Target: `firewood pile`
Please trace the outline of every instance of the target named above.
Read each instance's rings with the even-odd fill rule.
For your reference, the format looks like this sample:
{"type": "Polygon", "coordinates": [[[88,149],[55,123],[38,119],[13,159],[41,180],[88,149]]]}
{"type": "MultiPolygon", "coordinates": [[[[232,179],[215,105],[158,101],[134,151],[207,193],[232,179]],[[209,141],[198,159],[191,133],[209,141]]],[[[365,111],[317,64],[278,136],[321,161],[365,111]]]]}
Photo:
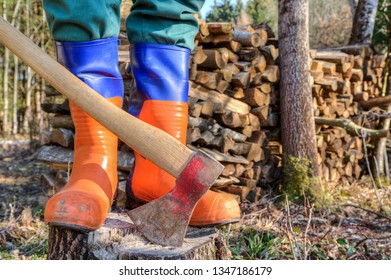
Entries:
{"type": "MultiPolygon", "coordinates": [[[[268,26],[263,24],[241,27],[236,27],[231,23],[207,23],[200,21],[200,27],[191,56],[189,67],[189,120],[187,138],[188,148],[203,150],[224,165],[225,169],[212,187],[215,191],[232,193],[241,202],[245,200],[256,201],[260,198],[262,187],[277,183],[281,177],[282,146],[280,140],[278,84],[279,80],[278,55],[278,41],[268,26]]],[[[377,140],[379,132],[383,137],[388,135],[379,129],[379,120],[368,122],[363,105],[366,101],[378,98],[381,94],[382,80],[382,72],[385,66],[385,57],[373,55],[368,47],[355,46],[335,49],[309,51],[314,112],[316,117],[318,157],[322,177],[326,182],[353,181],[361,177],[364,159],[362,127],[373,128],[365,139],[367,143],[377,140]]],[[[74,127],[69,111],[68,100],[61,103],[46,103],[42,105],[44,110],[52,114],[51,122],[52,132],[47,132],[46,143],[38,155],[39,159],[50,163],[59,171],[50,178],[44,178],[45,182],[55,186],[57,181],[64,185],[64,170],[70,170],[73,158],[73,143],[74,127]]],[[[124,79],[126,100],[132,80],[131,73],[126,72],[129,62],[128,43],[124,26],[122,26],[120,37],[119,56],[119,64],[124,79]]],[[[126,177],[133,164],[133,151],[120,141],[119,148],[119,168],[120,190],[124,190],[126,177]]]]}
{"type": "Polygon", "coordinates": [[[312,88],[314,113],[317,130],[318,163],[321,167],[321,175],[326,182],[337,182],[341,179],[346,180],[351,183],[354,179],[359,179],[362,174],[364,156],[363,145],[372,144],[381,136],[386,137],[388,131],[378,130],[380,121],[370,121],[367,117],[368,113],[362,105],[370,99],[375,99],[380,96],[383,83],[383,73],[386,57],[381,55],[374,55],[368,46],[346,46],[336,49],[318,50],[311,53],[311,76],[313,80],[312,88]],[[363,126],[374,130],[362,130],[363,126]]]}
{"type": "Polygon", "coordinates": [[[234,27],[232,23],[205,23],[200,20],[200,30],[196,38],[196,47],[193,53],[190,65],[189,116],[189,122],[187,142],[189,146],[205,151],[221,162],[226,167],[212,189],[219,191],[225,191],[239,195],[241,201],[247,198],[254,200],[259,199],[261,192],[260,185],[278,179],[278,170],[282,148],[279,142],[278,113],[278,93],[279,69],[277,64],[278,50],[274,35],[266,25],[248,26],[242,28],[234,27]]]}

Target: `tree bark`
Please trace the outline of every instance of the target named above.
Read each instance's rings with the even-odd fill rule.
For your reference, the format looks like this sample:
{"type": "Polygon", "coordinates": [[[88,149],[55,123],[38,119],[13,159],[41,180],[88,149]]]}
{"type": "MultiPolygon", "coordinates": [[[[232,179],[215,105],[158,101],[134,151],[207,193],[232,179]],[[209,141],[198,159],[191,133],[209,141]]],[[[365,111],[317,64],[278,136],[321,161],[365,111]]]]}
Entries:
{"type": "MultiPolygon", "coordinates": [[[[3,65],[4,69],[3,76],[3,104],[4,102],[3,109],[3,117],[2,130],[3,136],[7,136],[9,133],[9,123],[8,119],[9,113],[9,101],[8,97],[9,93],[8,79],[9,71],[9,61],[10,53],[9,51],[6,47],[4,51],[3,65]]],[[[5,20],[7,17],[7,1],[4,0],[3,5],[3,16],[5,20]]]]}
{"type": "Polygon", "coordinates": [[[353,20],[355,16],[355,14],[359,0],[350,0],[350,5],[352,17],[353,20]]]}
{"type": "MultiPolygon", "coordinates": [[[[13,54],[14,64],[14,73],[13,90],[12,121],[12,134],[14,135],[18,133],[18,126],[19,128],[18,119],[18,101],[19,79],[19,60],[17,56],[13,54]]],[[[20,27],[20,15],[19,11],[20,5],[21,0],[18,0],[16,4],[13,16],[12,23],[18,30],[20,27]]]]}
{"type": "MultiPolygon", "coordinates": [[[[26,108],[23,121],[23,131],[26,133],[30,133],[31,135],[32,129],[30,125],[31,124],[32,112],[32,86],[33,88],[32,82],[34,73],[30,67],[26,66],[26,70],[25,74],[27,78],[26,84],[25,87],[26,93],[26,97],[25,104],[26,108]]],[[[30,2],[27,0],[26,3],[25,8],[26,16],[25,21],[26,19],[26,26],[25,34],[28,38],[29,37],[31,36],[30,31],[31,33],[30,26],[30,2]]]]}
{"type": "Polygon", "coordinates": [[[279,0],[279,41],[280,63],[281,76],[280,81],[280,96],[282,144],[283,144],[284,154],[298,159],[309,160],[314,177],[317,177],[319,173],[319,168],[317,164],[317,153],[316,138],[314,116],[312,110],[312,98],[310,81],[309,48],[308,9],[309,5],[308,0],[279,0]]]}
{"type": "Polygon", "coordinates": [[[378,4],[378,0],[359,0],[355,13],[353,22],[353,26],[351,36],[349,43],[350,44],[366,43],[370,43],[373,33],[378,4]]]}
{"type": "MultiPolygon", "coordinates": [[[[3,118],[2,131],[4,136],[6,136],[10,134],[11,130],[9,118],[10,113],[9,104],[9,78],[10,56],[10,51],[6,48],[5,47],[4,56],[4,60],[3,87],[3,100],[4,104],[3,111],[3,118]]],[[[11,25],[15,25],[15,21],[17,17],[19,10],[21,0],[18,0],[15,4],[11,20],[11,25]]],[[[7,17],[7,1],[3,1],[3,16],[5,20],[7,17]]]]}
{"type": "MultiPolygon", "coordinates": [[[[388,164],[387,154],[386,147],[387,141],[387,137],[385,137],[380,139],[377,143],[376,148],[376,156],[379,175],[381,177],[385,177],[387,183],[389,184],[390,179],[388,169],[389,169],[388,164]]],[[[383,86],[385,89],[385,93],[387,97],[391,96],[391,57],[389,53],[387,60],[387,72],[386,79],[383,86]]],[[[391,125],[391,119],[387,118],[384,122],[382,129],[389,130],[391,125]]],[[[391,37],[391,21],[389,21],[388,27],[389,35],[391,37]]],[[[391,113],[391,103],[387,107],[387,113],[391,113]]],[[[388,49],[391,50],[391,41],[389,41],[388,49]]]]}
{"type": "Polygon", "coordinates": [[[14,55],[14,62],[15,66],[14,73],[14,82],[13,97],[13,101],[12,120],[12,134],[14,135],[18,133],[18,113],[17,115],[18,109],[18,77],[19,73],[18,69],[19,65],[18,57],[14,55]]]}

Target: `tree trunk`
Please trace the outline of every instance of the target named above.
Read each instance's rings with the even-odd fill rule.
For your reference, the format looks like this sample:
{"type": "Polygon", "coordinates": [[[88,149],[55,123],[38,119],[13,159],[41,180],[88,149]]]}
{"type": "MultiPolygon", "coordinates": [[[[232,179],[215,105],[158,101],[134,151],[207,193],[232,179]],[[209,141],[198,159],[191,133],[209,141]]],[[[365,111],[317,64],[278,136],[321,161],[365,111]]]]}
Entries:
{"type": "MultiPolygon", "coordinates": [[[[39,131],[40,135],[41,133],[45,128],[44,123],[44,114],[41,109],[41,103],[45,100],[46,94],[45,95],[46,88],[46,84],[45,80],[41,78],[40,93],[40,101],[42,101],[38,105],[40,111],[39,126],[39,131]]],[[[41,47],[45,52],[45,29],[46,23],[45,13],[42,13],[42,29],[40,34],[41,36],[41,47]]]]}
{"type": "Polygon", "coordinates": [[[354,19],[356,10],[358,5],[359,0],[350,0],[350,5],[352,17],[352,19],[354,19]]]}
{"type": "Polygon", "coordinates": [[[354,17],[352,30],[351,37],[349,43],[350,44],[366,43],[370,43],[373,33],[378,4],[378,0],[359,0],[354,17]]]}
{"type": "MultiPolygon", "coordinates": [[[[3,99],[4,105],[3,110],[4,110],[2,130],[4,136],[6,136],[10,134],[11,130],[9,116],[10,116],[9,99],[9,81],[10,55],[10,51],[6,48],[5,47],[4,56],[4,62],[3,85],[3,99]]],[[[11,25],[15,25],[15,23],[19,10],[21,0],[18,0],[15,4],[15,5],[11,20],[11,25]]],[[[7,8],[6,1],[4,1],[3,4],[3,16],[6,20],[7,14],[7,8]]]]}
{"type": "MultiPolygon", "coordinates": [[[[26,108],[23,121],[23,131],[26,133],[30,133],[31,135],[31,129],[30,125],[32,112],[32,106],[31,108],[32,103],[31,98],[32,100],[32,84],[33,72],[30,67],[26,66],[26,70],[25,74],[27,78],[26,85],[25,84],[26,97],[25,104],[26,108]]],[[[30,4],[28,0],[27,0],[25,8],[26,16],[25,21],[26,19],[26,25],[25,36],[30,37],[30,4]]]]}
{"type": "MultiPolygon", "coordinates": [[[[42,131],[42,113],[41,104],[43,100],[42,90],[43,80],[39,75],[35,75],[34,90],[34,116],[32,120],[33,121],[34,133],[40,135],[42,131]]],[[[41,15],[41,24],[34,28],[33,27],[33,32],[32,36],[34,41],[44,50],[44,42],[42,30],[45,26],[45,22],[42,22],[43,17],[41,15]]],[[[35,15],[38,22],[38,18],[42,12],[42,8],[40,2],[35,2],[33,5],[33,15],[35,15]]]]}
{"type": "MultiPolygon", "coordinates": [[[[376,157],[379,176],[385,178],[387,183],[390,184],[390,174],[388,174],[388,164],[386,147],[387,141],[387,137],[385,137],[380,139],[377,143],[376,148],[376,157]]],[[[385,87],[385,92],[386,96],[391,96],[391,56],[389,52],[387,60],[387,67],[386,71],[388,73],[386,77],[387,78],[384,82],[383,87],[385,87]]],[[[391,119],[387,118],[384,122],[383,129],[389,130],[391,125],[391,119]]],[[[388,27],[389,35],[391,37],[391,21],[389,21],[388,27]]],[[[391,103],[387,107],[387,113],[391,113],[391,103]]],[[[391,41],[389,41],[388,51],[391,51],[391,41]]]]}
{"type": "MultiPolygon", "coordinates": [[[[14,64],[14,73],[13,90],[12,121],[12,134],[14,135],[18,133],[18,101],[19,79],[19,60],[17,56],[13,54],[14,64]]],[[[20,27],[20,12],[19,14],[21,0],[18,0],[15,6],[13,17],[11,22],[18,30],[20,27]]]]}
{"type": "Polygon", "coordinates": [[[14,62],[15,66],[14,73],[14,80],[13,99],[13,110],[12,117],[13,115],[12,122],[12,134],[14,135],[18,133],[18,99],[19,71],[19,62],[18,57],[14,55],[14,62]]]}
{"type": "MultiPolygon", "coordinates": [[[[311,173],[309,176],[317,177],[319,173],[317,162],[317,153],[316,138],[314,116],[312,110],[312,98],[310,80],[309,53],[308,7],[309,5],[308,0],[279,0],[279,45],[281,77],[280,83],[281,111],[281,125],[282,139],[284,154],[305,161],[309,160],[311,173]]],[[[313,187],[319,186],[316,182],[313,187]]]]}
{"type": "MultiPolygon", "coordinates": [[[[9,51],[6,47],[4,51],[3,65],[4,69],[3,76],[3,104],[4,102],[3,109],[3,117],[2,130],[3,136],[7,136],[9,133],[9,123],[8,119],[9,113],[9,102],[8,98],[9,92],[8,79],[9,71],[9,59],[10,53],[9,51]]],[[[3,16],[5,20],[7,17],[7,1],[4,0],[3,5],[3,16]]]]}

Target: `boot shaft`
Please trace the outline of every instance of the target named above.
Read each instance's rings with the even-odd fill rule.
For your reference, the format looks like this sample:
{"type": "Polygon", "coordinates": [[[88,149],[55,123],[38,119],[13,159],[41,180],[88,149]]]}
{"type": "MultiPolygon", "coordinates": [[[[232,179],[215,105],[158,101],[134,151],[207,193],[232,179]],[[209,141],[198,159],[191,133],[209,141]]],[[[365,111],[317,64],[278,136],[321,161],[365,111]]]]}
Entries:
{"type": "Polygon", "coordinates": [[[130,51],[130,66],[133,77],[133,83],[130,91],[129,106],[128,112],[135,116],[139,117],[141,109],[145,100],[171,101],[188,103],[188,68],[190,52],[188,49],[170,45],[164,45],[149,43],[139,43],[131,46],[130,51]]]}
{"type": "Polygon", "coordinates": [[[71,72],[101,95],[106,98],[118,97],[123,98],[123,83],[122,76],[119,69],[118,62],[118,40],[115,36],[111,38],[82,42],[55,42],[56,53],[57,61],[65,67],[71,72]]]}

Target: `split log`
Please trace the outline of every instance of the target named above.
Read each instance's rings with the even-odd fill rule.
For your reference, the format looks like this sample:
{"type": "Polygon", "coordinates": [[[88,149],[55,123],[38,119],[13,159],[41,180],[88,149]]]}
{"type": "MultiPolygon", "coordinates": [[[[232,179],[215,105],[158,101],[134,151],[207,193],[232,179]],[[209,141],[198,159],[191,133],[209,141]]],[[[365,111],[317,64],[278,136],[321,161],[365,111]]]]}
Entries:
{"type": "Polygon", "coordinates": [[[263,54],[265,55],[267,60],[268,64],[275,64],[275,62],[278,58],[279,53],[277,48],[275,46],[271,45],[266,45],[268,46],[265,46],[260,49],[262,53],[263,54]]]}
{"type": "Polygon", "coordinates": [[[203,63],[208,57],[207,56],[204,52],[202,46],[196,46],[193,52],[192,58],[194,63],[199,64],[203,63]]]}
{"type": "Polygon", "coordinates": [[[193,143],[197,141],[197,140],[201,138],[201,132],[200,128],[196,127],[194,128],[188,128],[187,131],[186,142],[189,143],[193,143]]]}
{"type": "Polygon", "coordinates": [[[261,73],[264,72],[267,66],[267,62],[265,56],[260,54],[256,59],[252,61],[253,66],[256,71],[261,73]]]}
{"type": "Polygon", "coordinates": [[[342,64],[343,63],[350,62],[355,59],[354,58],[354,57],[350,55],[343,52],[337,51],[327,51],[317,50],[315,57],[316,60],[320,60],[329,62],[342,64]]]}
{"type": "Polygon", "coordinates": [[[233,34],[233,40],[241,43],[242,46],[251,47],[259,47],[263,44],[266,42],[263,42],[261,37],[260,34],[253,32],[248,32],[237,30],[235,30],[233,34]]]}
{"type": "MultiPolygon", "coordinates": [[[[242,156],[233,156],[229,154],[225,154],[218,151],[205,148],[199,148],[206,153],[216,160],[220,162],[236,163],[245,164],[249,164],[249,161],[245,158],[242,156]]],[[[193,147],[194,150],[198,150],[197,149],[193,147]]],[[[190,149],[192,147],[188,145],[190,149]]]]}
{"type": "Polygon", "coordinates": [[[51,118],[50,123],[53,128],[64,128],[66,129],[73,130],[74,132],[75,128],[74,123],[71,116],[69,115],[62,115],[56,114],[51,118]]]}
{"type": "Polygon", "coordinates": [[[228,177],[220,177],[214,182],[212,187],[210,188],[215,190],[217,189],[219,189],[222,187],[231,185],[236,184],[240,182],[239,179],[234,176],[230,176],[228,177]]]}
{"type": "Polygon", "coordinates": [[[45,103],[41,104],[41,109],[47,113],[51,113],[63,115],[70,115],[70,113],[69,100],[67,99],[62,103],[61,104],[45,103]]]}
{"type": "Polygon", "coordinates": [[[372,98],[366,101],[361,102],[361,106],[362,105],[364,109],[367,109],[375,107],[385,107],[391,104],[391,96],[382,96],[380,97],[372,98]]]}
{"type": "Polygon", "coordinates": [[[267,81],[268,82],[274,83],[278,81],[279,79],[279,67],[276,65],[268,65],[265,70],[262,74],[263,79],[267,81]]]}
{"type": "Polygon", "coordinates": [[[242,99],[244,96],[244,89],[240,87],[236,87],[232,89],[228,89],[223,93],[230,97],[237,99],[242,99]]]}
{"type": "Polygon", "coordinates": [[[249,88],[245,90],[244,91],[244,97],[240,99],[240,100],[253,107],[258,107],[264,105],[269,105],[270,103],[270,95],[268,94],[263,93],[262,91],[257,88],[249,88]]]}
{"type": "Polygon", "coordinates": [[[235,112],[227,111],[226,111],[222,113],[218,113],[214,114],[214,116],[215,120],[223,126],[230,128],[246,127],[246,126],[250,125],[250,121],[248,115],[242,115],[235,112]]]}
{"type": "Polygon", "coordinates": [[[74,143],[74,132],[71,130],[66,129],[62,128],[57,128],[59,129],[53,129],[51,136],[51,142],[58,144],[63,147],[73,149],[74,143]]]}
{"type": "Polygon", "coordinates": [[[227,50],[224,48],[221,48],[217,49],[205,49],[204,52],[205,56],[206,54],[206,59],[201,63],[197,65],[202,68],[215,69],[219,69],[224,68],[227,66],[228,60],[228,55],[229,57],[227,50]]]}
{"type": "Polygon", "coordinates": [[[233,30],[233,24],[230,22],[209,22],[208,24],[207,22],[207,27],[210,34],[227,34],[232,32],[233,30]]]}
{"type": "Polygon", "coordinates": [[[223,94],[216,91],[206,89],[203,87],[190,82],[189,96],[199,99],[204,100],[210,100],[214,103],[222,105],[222,110],[228,110],[242,114],[248,114],[250,111],[250,106],[238,100],[231,98],[228,96],[223,94]]]}
{"type": "MultiPolygon", "coordinates": [[[[48,146],[43,146],[37,151],[36,158],[38,160],[50,164],[57,169],[61,169],[70,170],[73,164],[73,150],[67,149],[63,147],[55,145],[48,146]]],[[[134,157],[127,153],[122,151],[118,151],[118,169],[125,171],[130,171],[133,166],[134,162],[134,157]]]]}
{"type": "Polygon", "coordinates": [[[261,120],[259,121],[264,121],[268,119],[269,113],[269,106],[265,105],[257,107],[251,109],[251,113],[258,117],[261,120]]]}
{"type": "Polygon", "coordinates": [[[248,88],[250,84],[250,73],[248,72],[244,72],[242,71],[233,76],[232,78],[231,85],[235,87],[248,88]]]}
{"type": "MultiPolygon", "coordinates": [[[[210,47],[220,48],[224,48],[228,49],[233,52],[235,53],[239,52],[242,47],[241,43],[237,41],[233,40],[228,40],[230,41],[216,42],[210,47]]],[[[209,45],[205,44],[207,45],[204,45],[205,48],[209,47],[209,45]]]]}
{"type": "Polygon", "coordinates": [[[260,54],[259,50],[256,48],[250,48],[246,49],[241,49],[237,54],[238,57],[240,61],[243,61],[252,62],[256,59],[257,59],[260,54]]]}

